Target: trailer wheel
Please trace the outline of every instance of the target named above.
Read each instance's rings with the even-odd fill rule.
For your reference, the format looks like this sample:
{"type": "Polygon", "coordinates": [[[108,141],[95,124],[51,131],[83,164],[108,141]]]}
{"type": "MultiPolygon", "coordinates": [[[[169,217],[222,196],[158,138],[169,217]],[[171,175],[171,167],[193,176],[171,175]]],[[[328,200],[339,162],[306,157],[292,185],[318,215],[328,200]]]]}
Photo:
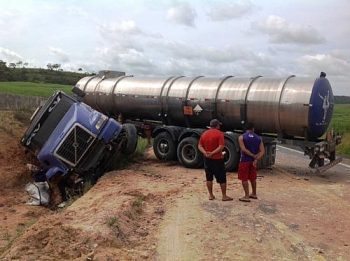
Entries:
{"type": "Polygon", "coordinates": [[[181,164],[188,168],[199,168],[203,166],[203,156],[201,153],[198,148],[198,138],[192,137],[187,137],[182,140],[179,144],[177,151],[177,155],[179,160],[181,164]]]}
{"type": "Polygon", "coordinates": [[[128,155],[129,155],[135,152],[137,145],[138,139],[136,127],[132,124],[126,123],[127,124],[123,124],[123,130],[125,134],[125,137],[126,139],[122,148],[122,153],[128,155]]]}
{"type": "Polygon", "coordinates": [[[176,156],[176,146],[174,141],[169,133],[165,132],[161,132],[154,138],[153,147],[154,152],[156,156],[159,160],[175,160],[176,156]]]}
{"type": "Polygon", "coordinates": [[[317,156],[314,156],[309,164],[309,167],[312,168],[320,167],[324,166],[324,158],[321,158],[317,156]]]}
{"type": "Polygon", "coordinates": [[[318,158],[317,164],[319,168],[320,167],[324,166],[324,158],[318,158]]]}
{"type": "Polygon", "coordinates": [[[236,149],[235,145],[234,144],[231,140],[225,139],[225,146],[223,150],[224,154],[224,159],[226,171],[232,171],[237,170],[240,156],[236,149]]]}

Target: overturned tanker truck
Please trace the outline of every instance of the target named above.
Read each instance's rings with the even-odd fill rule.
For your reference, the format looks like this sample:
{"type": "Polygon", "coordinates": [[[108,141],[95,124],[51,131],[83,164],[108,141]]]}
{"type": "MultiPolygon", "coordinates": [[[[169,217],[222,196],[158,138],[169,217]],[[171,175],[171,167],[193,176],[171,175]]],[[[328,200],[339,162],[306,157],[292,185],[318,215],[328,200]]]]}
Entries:
{"type": "Polygon", "coordinates": [[[276,152],[276,143],[288,144],[300,147],[311,160],[310,167],[319,171],[323,171],[340,162],[342,158],[336,158],[335,149],[337,144],[341,143],[341,137],[329,132],[322,138],[326,132],[333,114],[334,100],[331,86],[324,72],[317,78],[295,77],[294,75],[284,78],[267,78],[259,76],[250,78],[228,76],[224,77],[186,77],[182,76],[162,77],[135,77],[121,72],[103,71],[94,76],[85,77],[78,81],[74,89],[83,97],[84,102],[97,110],[122,121],[134,124],[141,136],[153,137],[153,149],[157,158],[164,160],[173,160],[178,159],[180,163],[189,168],[197,168],[203,166],[203,158],[197,147],[199,137],[205,130],[211,119],[216,118],[223,123],[222,128],[225,133],[225,144],[224,153],[226,169],[230,171],[237,168],[240,157],[239,153],[238,136],[242,133],[244,125],[248,121],[254,123],[255,129],[262,137],[265,145],[266,154],[259,164],[260,168],[268,167],[274,164],[276,152]]]}

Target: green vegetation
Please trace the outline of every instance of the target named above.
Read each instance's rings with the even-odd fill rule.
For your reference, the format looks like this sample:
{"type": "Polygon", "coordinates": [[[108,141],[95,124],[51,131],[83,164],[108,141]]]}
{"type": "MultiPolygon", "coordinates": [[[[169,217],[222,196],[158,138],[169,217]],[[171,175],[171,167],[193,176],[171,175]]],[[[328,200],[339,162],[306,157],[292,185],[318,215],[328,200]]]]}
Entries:
{"type": "Polygon", "coordinates": [[[331,124],[331,128],[333,128],[336,133],[338,133],[342,134],[342,143],[338,146],[337,151],[338,154],[347,155],[345,156],[350,156],[350,104],[336,104],[334,110],[333,116],[331,124]]]}
{"type": "Polygon", "coordinates": [[[345,156],[350,157],[350,133],[347,133],[342,136],[342,143],[338,146],[337,150],[338,154],[344,155],[345,156]]]}
{"type": "Polygon", "coordinates": [[[110,217],[106,220],[108,221],[106,222],[109,227],[114,227],[117,223],[118,225],[118,218],[114,216],[110,217]]]}
{"type": "Polygon", "coordinates": [[[73,85],[80,79],[86,76],[91,74],[86,73],[82,73],[83,69],[81,68],[78,69],[79,72],[71,72],[63,71],[60,64],[48,64],[47,69],[39,68],[26,68],[28,65],[28,63],[20,61],[16,63],[10,63],[8,64],[0,59],[0,82],[11,81],[29,82],[42,83],[48,83],[68,85],[73,85]]]}
{"type": "Polygon", "coordinates": [[[118,238],[123,241],[126,240],[126,236],[122,230],[121,227],[119,219],[115,216],[112,216],[107,218],[106,223],[107,224],[109,228],[111,228],[114,233],[116,236],[118,238]]]}
{"type": "Polygon", "coordinates": [[[335,104],[350,104],[350,97],[348,96],[334,96],[334,100],[335,104]]]}
{"type": "Polygon", "coordinates": [[[136,149],[134,153],[130,155],[121,157],[116,157],[114,161],[111,162],[111,169],[123,169],[129,166],[129,165],[138,161],[145,151],[147,147],[147,139],[146,139],[139,137],[136,149]]]}
{"type": "Polygon", "coordinates": [[[332,123],[331,121],[331,126],[336,132],[343,133],[350,133],[350,104],[336,104],[334,109],[332,123]]]}
{"type": "Polygon", "coordinates": [[[35,96],[48,97],[52,95],[54,91],[59,90],[61,90],[67,93],[71,93],[72,86],[66,85],[42,83],[18,82],[0,82],[0,92],[7,93],[15,94],[18,95],[35,96]]]}

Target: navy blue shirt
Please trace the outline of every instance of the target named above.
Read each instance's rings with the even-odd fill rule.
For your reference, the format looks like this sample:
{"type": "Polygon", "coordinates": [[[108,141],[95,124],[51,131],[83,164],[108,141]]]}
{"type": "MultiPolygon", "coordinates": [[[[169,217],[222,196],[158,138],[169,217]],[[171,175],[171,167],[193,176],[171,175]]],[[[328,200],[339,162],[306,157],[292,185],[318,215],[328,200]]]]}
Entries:
{"type": "MultiPolygon", "coordinates": [[[[243,142],[246,148],[247,149],[254,154],[257,154],[259,151],[260,144],[262,140],[261,139],[258,135],[253,132],[249,131],[246,131],[243,135],[243,142]]],[[[254,158],[246,154],[242,151],[241,152],[241,157],[240,161],[243,162],[249,162],[254,161],[254,158]]]]}

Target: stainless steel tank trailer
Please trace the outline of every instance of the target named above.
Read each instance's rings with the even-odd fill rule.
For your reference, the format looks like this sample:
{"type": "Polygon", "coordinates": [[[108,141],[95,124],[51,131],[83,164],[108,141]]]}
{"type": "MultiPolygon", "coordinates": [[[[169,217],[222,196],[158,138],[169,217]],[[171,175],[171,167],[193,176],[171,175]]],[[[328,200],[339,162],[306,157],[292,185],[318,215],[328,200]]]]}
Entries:
{"type": "Polygon", "coordinates": [[[223,124],[222,128],[225,132],[225,163],[228,170],[236,170],[239,159],[239,148],[237,139],[244,129],[244,124],[249,121],[254,123],[256,130],[263,138],[267,152],[259,167],[267,167],[274,164],[276,143],[295,145],[300,147],[311,160],[310,167],[323,171],[340,162],[342,158],[336,158],[335,148],[341,141],[341,137],[332,133],[328,133],[322,138],[326,132],[331,121],[334,107],[334,99],[331,86],[323,71],[319,78],[290,76],[282,78],[257,76],[253,77],[206,77],[202,76],[190,77],[180,76],[158,77],[138,77],[119,72],[103,71],[96,75],[85,77],[78,81],[74,88],[80,93],[84,93],[83,101],[95,109],[125,122],[133,123],[138,129],[138,133],[142,136],[152,135],[154,139],[153,146],[155,154],[159,159],[168,160],[178,159],[185,167],[200,167],[203,163],[203,158],[197,147],[199,136],[205,129],[211,119],[218,118],[223,124]],[[325,166],[325,159],[329,159],[329,163],[325,166]]]}

